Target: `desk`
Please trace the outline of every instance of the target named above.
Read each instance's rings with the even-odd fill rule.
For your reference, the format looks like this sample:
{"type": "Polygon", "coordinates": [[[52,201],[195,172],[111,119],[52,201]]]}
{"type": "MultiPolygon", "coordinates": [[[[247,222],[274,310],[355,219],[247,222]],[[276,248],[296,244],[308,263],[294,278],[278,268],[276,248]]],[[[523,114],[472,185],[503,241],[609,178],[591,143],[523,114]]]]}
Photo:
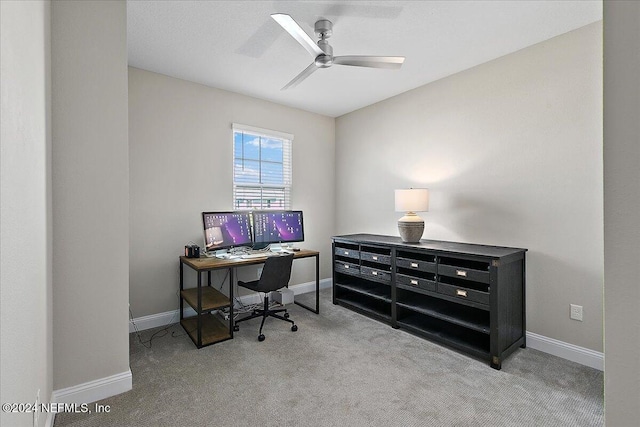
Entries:
{"type": "MultiPolygon", "coordinates": [[[[235,268],[252,265],[263,264],[268,257],[245,259],[224,259],[203,257],[199,258],[188,258],[180,255],[180,295],[179,299],[180,309],[180,322],[198,349],[206,346],[233,338],[233,326],[234,320],[233,305],[234,297],[233,293],[235,268]],[[228,297],[211,286],[211,271],[225,269],[229,271],[230,282],[228,297]],[[197,284],[195,288],[184,289],[183,271],[185,265],[197,272],[197,284]],[[210,311],[218,310],[229,306],[229,324],[225,325],[210,311]],[[184,300],[197,312],[196,316],[184,318],[184,300]],[[207,272],[207,285],[203,286],[203,273],[207,272]]],[[[315,257],[316,304],[315,309],[294,300],[294,303],[317,314],[319,313],[319,252],[302,249],[294,253],[294,259],[308,258],[315,257]]]]}

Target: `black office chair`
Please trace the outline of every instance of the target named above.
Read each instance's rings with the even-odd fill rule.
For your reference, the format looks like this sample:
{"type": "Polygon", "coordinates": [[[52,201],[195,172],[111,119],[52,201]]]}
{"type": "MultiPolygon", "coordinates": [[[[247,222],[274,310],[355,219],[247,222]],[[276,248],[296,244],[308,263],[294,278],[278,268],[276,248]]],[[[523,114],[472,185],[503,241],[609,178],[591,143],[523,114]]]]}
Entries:
{"type": "Polygon", "coordinates": [[[269,310],[269,292],[277,290],[287,286],[290,278],[293,258],[293,254],[287,255],[273,256],[266,259],[261,275],[260,279],[255,281],[247,282],[238,281],[238,285],[254,291],[265,293],[264,301],[264,305],[262,309],[255,309],[252,314],[235,322],[234,331],[239,331],[238,323],[258,317],[262,317],[258,341],[264,341],[265,337],[262,333],[263,326],[267,317],[272,317],[292,323],[291,330],[295,332],[298,328],[293,321],[289,319],[289,315],[286,309],[269,310]],[[281,316],[276,313],[284,312],[284,316],[281,316]]]}

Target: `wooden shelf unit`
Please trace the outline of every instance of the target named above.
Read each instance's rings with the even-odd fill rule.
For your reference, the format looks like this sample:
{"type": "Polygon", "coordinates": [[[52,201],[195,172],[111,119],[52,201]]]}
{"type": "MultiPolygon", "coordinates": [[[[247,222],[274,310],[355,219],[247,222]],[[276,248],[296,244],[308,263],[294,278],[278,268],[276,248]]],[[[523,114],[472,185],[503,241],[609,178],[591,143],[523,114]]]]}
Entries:
{"type": "MultiPolygon", "coordinates": [[[[201,315],[202,326],[201,337],[201,346],[205,346],[226,340],[232,338],[228,325],[222,323],[214,314],[209,313],[201,315]]],[[[180,322],[184,329],[195,343],[197,342],[197,328],[198,316],[193,316],[191,317],[183,318],[180,322]]]]}
{"type": "MultiPolygon", "coordinates": [[[[203,313],[223,308],[229,306],[229,298],[225,295],[210,286],[202,287],[202,307],[201,312],[203,313]]],[[[180,293],[182,298],[193,308],[197,310],[197,297],[198,288],[190,288],[181,291],[180,293]]]]}
{"type": "Polygon", "coordinates": [[[381,321],[488,361],[493,368],[500,369],[503,359],[519,347],[525,347],[525,257],[526,249],[426,240],[411,244],[403,243],[399,237],[364,234],[333,237],[333,302],[381,321]]]}

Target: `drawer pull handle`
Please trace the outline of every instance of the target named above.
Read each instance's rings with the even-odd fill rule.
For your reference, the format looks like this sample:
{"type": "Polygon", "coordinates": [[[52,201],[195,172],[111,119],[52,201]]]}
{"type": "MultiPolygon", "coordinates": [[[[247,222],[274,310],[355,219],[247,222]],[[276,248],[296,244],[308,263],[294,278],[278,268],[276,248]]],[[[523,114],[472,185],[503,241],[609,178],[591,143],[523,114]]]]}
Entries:
{"type": "Polygon", "coordinates": [[[467,277],[467,272],[463,270],[456,270],[456,275],[463,277],[467,277]]]}
{"type": "Polygon", "coordinates": [[[348,251],[344,251],[344,255],[349,255],[349,252],[348,251]]]}
{"type": "Polygon", "coordinates": [[[374,272],[373,270],[372,275],[377,276],[378,274],[375,270],[374,272]]]}
{"type": "Polygon", "coordinates": [[[456,291],[456,295],[459,296],[463,297],[467,297],[467,291],[458,289],[456,291]]]}
{"type": "Polygon", "coordinates": [[[372,256],[372,259],[376,261],[378,260],[378,257],[376,256],[372,256]]]}
{"type": "Polygon", "coordinates": [[[410,282],[412,285],[418,285],[418,281],[413,279],[411,279],[410,282]]]}
{"type": "Polygon", "coordinates": [[[345,269],[349,269],[349,265],[346,265],[345,263],[344,267],[345,269]]]}
{"type": "Polygon", "coordinates": [[[413,263],[413,262],[409,265],[413,268],[418,268],[418,263],[413,263]]]}

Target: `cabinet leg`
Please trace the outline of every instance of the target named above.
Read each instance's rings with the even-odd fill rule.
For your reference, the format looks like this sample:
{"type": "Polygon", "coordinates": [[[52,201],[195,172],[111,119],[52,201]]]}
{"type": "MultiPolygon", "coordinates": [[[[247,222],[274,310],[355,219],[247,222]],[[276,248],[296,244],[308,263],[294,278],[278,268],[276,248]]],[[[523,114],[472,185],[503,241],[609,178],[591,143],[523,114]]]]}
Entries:
{"type": "Polygon", "coordinates": [[[492,356],[492,359],[490,365],[493,368],[497,370],[501,370],[501,359],[497,356],[492,356]]]}

